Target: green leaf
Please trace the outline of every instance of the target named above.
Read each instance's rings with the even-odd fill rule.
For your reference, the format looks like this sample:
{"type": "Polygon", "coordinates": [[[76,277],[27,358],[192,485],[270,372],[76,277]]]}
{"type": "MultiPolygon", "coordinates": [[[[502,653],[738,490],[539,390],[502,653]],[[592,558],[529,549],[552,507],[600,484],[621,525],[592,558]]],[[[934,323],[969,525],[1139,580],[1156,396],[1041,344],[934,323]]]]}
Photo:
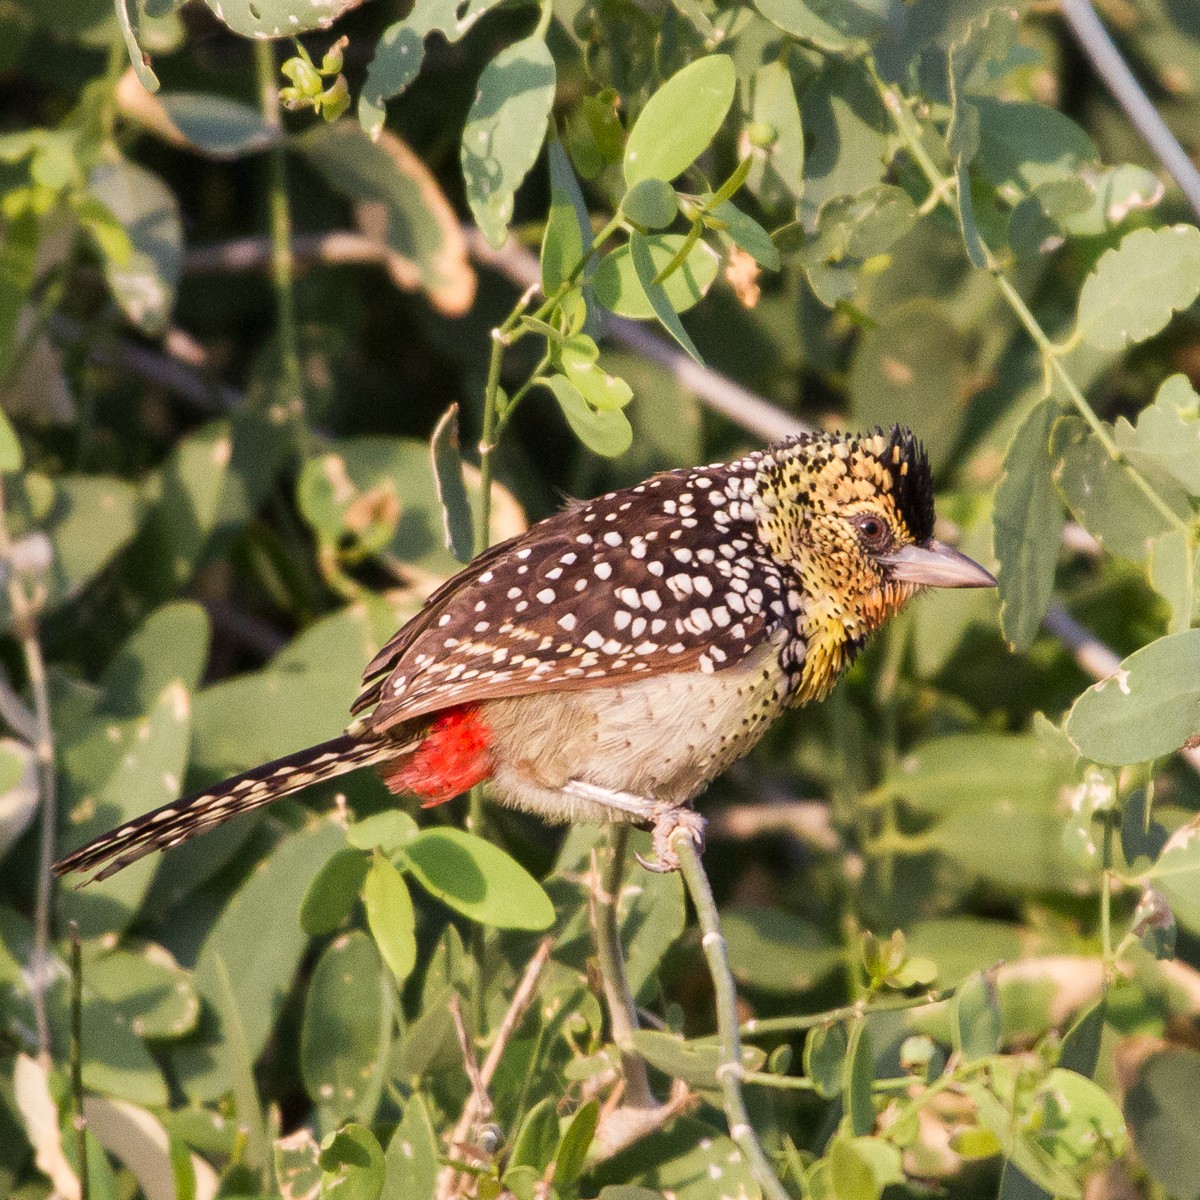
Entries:
{"type": "Polygon", "coordinates": [[[1137,1070],[1135,1080],[1126,1091],[1125,1112],[1139,1160],[1166,1194],[1182,1197],[1194,1195],[1200,1154],[1200,1126],[1195,1119],[1195,1098],[1200,1087],[1200,1053],[1192,1049],[1169,1046],[1146,1057],[1137,1070]]]}
{"type": "Polygon", "coordinates": [[[571,381],[564,376],[555,375],[543,380],[558,402],[569,425],[576,436],[589,450],[606,457],[617,457],[626,451],[632,443],[632,428],[623,411],[597,410],[590,405],[571,381]]]}
{"type": "Polygon", "coordinates": [[[408,888],[399,871],[385,858],[377,856],[371,865],[364,884],[363,897],[370,929],[382,955],[398,981],[402,984],[416,964],[415,915],[408,888]]]}
{"type": "Polygon", "coordinates": [[[134,163],[120,160],[95,166],[88,180],[88,192],[111,211],[125,230],[132,245],[132,255],[124,262],[105,256],[102,263],[106,281],[126,318],[144,333],[155,335],[164,331],[175,301],[183,246],[183,228],[176,197],[157,175],[134,163]]]}
{"type": "Polygon", "coordinates": [[[880,1138],[870,1137],[849,1137],[839,1135],[831,1141],[827,1152],[830,1180],[833,1185],[837,1200],[878,1200],[886,1186],[905,1182],[900,1150],[880,1138]]]}
{"type": "Polygon", "coordinates": [[[105,713],[122,716],[136,716],[149,710],[172,683],[179,683],[190,693],[200,685],[207,659],[210,634],[207,613],[197,604],[187,600],[164,605],[153,611],[122,645],[110,661],[98,683],[103,693],[102,707],[105,713]]]}
{"type": "MultiPolygon", "coordinates": [[[[655,263],[651,245],[643,235],[635,231],[630,236],[628,247],[637,282],[653,314],[676,341],[695,361],[703,365],[703,361],[680,321],[669,294],[657,277],[662,268],[655,263]]],[[[690,253],[675,270],[673,274],[689,270],[690,253]]]]}
{"type": "Polygon", "coordinates": [[[747,187],[768,210],[794,205],[803,192],[804,138],[801,117],[791,73],[783,62],[767,62],[754,73],[750,116],[753,124],[771,131],[770,144],[753,158],[747,178],[747,187]]]}
{"type": "Polygon", "coordinates": [[[550,205],[543,237],[540,258],[543,294],[550,297],[570,278],[592,241],[592,231],[585,202],[566,153],[557,138],[551,137],[548,143],[548,155],[550,182],[550,205]]]}
{"type": "Polygon", "coordinates": [[[1196,604],[1195,589],[1196,566],[1190,537],[1183,530],[1170,530],[1152,543],[1149,562],[1150,582],[1168,604],[1171,614],[1167,633],[1180,633],[1190,628],[1196,604]]]}
{"type": "Polygon", "coordinates": [[[434,1200],[441,1153],[425,1101],[420,1094],[414,1092],[404,1106],[404,1114],[389,1143],[386,1154],[386,1176],[384,1190],[385,1196],[415,1200],[434,1200]]]}
{"type": "Polygon", "coordinates": [[[846,1057],[844,1061],[842,1089],[849,1130],[857,1136],[865,1136],[875,1131],[876,1115],[872,1097],[872,1084],[874,1080],[874,1060],[870,1035],[865,1019],[860,1017],[849,1023],[846,1057]]]}
{"type": "Polygon", "coordinates": [[[1079,1014],[1064,1037],[1059,1056],[1059,1066],[1080,1075],[1090,1078],[1094,1076],[1100,1051],[1107,1007],[1106,997],[1102,996],[1079,1014]]]}
{"type": "MultiPolygon", "coordinates": [[[[115,1006],[85,991],[81,1014],[83,1045],[88,1048],[82,1064],[83,1083],[86,1090],[152,1108],[164,1107],[168,1101],[167,1086],[155,1059],[130,1027],[125,1005],[115,1006]]],[[[47,1016],[55,1044],[70,1045],[71,1017],[68,981],[62,976],[47,995],[47,1016]]]]}
{"type": "Polygon", "coordinates": [[[987,973],[977,973],[960,986],[952,1002],[954,1016],[953,1047],[969,1062],[996,1053],[1000,1038],[1000,1013],[995,983],[987,973]]]}
{"type": "Polygon", "coordinates": [[[417,823],[409,814],[400,809],[391,809],[386,811],[372,814],[350,825],[346,832],[347,844],[360,850],[380,849],[389,858],[415,837],[418,831],[417,823]]]}
{"type": "Polygon", "coordinates": [[[468,32],[482,15],[498,4],[501,0],[416,0],[408,16],[388,26],[380,36],[360,94],[358,115],[363,129],[373,138],[380,136],[385,118],[384,103],[405,90],[418,75],[423,61],[427,36],[434,31],[440,32],[447,42],[456,42],[468,32]]]}
{"type": "Polygon", "coordinates": [[[807,990],[841,963],[841,950],[812,924],[787,912],[769,908],[739,907],[722,912],[722,923],[732,970],[741,984],[773,992],[790,993],[807,990]]]}
{"type": "Polygon", "coordinates": [[[676,1195],[679,1200],[760,1200],[761,1190],[742,1154],[731,1140],[712,1125],[691,1117],[680,1117],[666,1129],[641,1137],[635,1146],[597,1165],[590,1173],[600,1186],[603,1200],[643,1200],[642,1187],[658,1189],[650,1195],[656,1200],[664,1193],[676,1195]],[[610,1186],[619,1180],[625,1187],[610,1186]]]}
{"type": "Polygon", "coordinates": [[[935,471],[948,460],[967,410],[960,401],[966,369],[966,348],[962,337],[941,304],[924,298],[913,300],[888,311],[861,339],[851,372],[850,389],[854,415],[863,427],[889,427],[894,421],[910,427],[921,437],[935,471]]]}
{"type": "MultiPolygon", "coordinates": [[[[890,145],[894,127],[866,69],[857,61],[826,64],[801,97],[801,111],[805,129],[822,130],[822,137],[807,150],[804,162],[804,189],[800,203],[800,216],[806,231],[815,230],[823,207],[834,198],[857,195],[882,182],[890,155],[890,145]]],[[[795,0],[778,0],[782,5],[793,6],[795,0]]]]}
{"type": "Polygon", "coordinates": [[[957,184],[954,196],[969,261],[978,268],[987,268],[990,263],[990,254],[975,220],[969,166],[981,147],[980,111],[964,94],[972,77],[997,61],[1006,58],[1016,38],[1016,13],[994,8],[969,25],[962,39],[953,43],[948,52],[948,78],[952,117],[947,133],[947,147],[954,159],[957,184]]]}
{"type": "Polygon", "coordinates": [[[670,184],[656,177],[642,179],[632,186],[621,201],[621,210],[631,222],[649,229],[661,229],[670,225],[678,213],[678,197],[670,184]]]}
{"type": "Polygon", "coordinates": [[[970,916],[959,916],[923,920],[908,929],[908,948],[910,953],[927,957],[936,964],[938,982],[943,986],[954,986],[971,973],[1021,957],[1023,950],[1020,925],[970,916]]]}
{"type": "Polygon", "coordinates": [[[629,188],[646,179],[656,179],[669,182],[686,170],[711,143],[722,125],[732,103],[736,86],[736,72],[732,59],[725,55],[711,55],[696,60],[677,72],[657,89],[639,115],[627,139],[624,156],[624,175],[629,188]]]}
{"type": "MultiPolygon", "coordinates": [[[[1054,463],[1053,472],[1058,489],[1074,515],[1105,549],[1136,562],[1145,561],[1155,540],[1175,525],[1151,501],[1135,482],[1125,464],[1114,460],[1080,417],[1059,417],[1052,426],[1050,452],[1054,463]]],[[[1167,505],[1185,519],[1190,515],[1186,501],[1177,491],[1161,485],[1156,489],[1167,505]]]]}
{"type": "Polygon", "coordinates": [[[326,29],[344,12],[355,5],[355,0],[279,0],[205,0],[209,7],[217,17],[235,33],[248,38],[273,38],[290,37],[317,29],[326,29]]]}
{"type": "Polygon", "coordinates": [[[24,458],[20,443],[15,431],[7,415],[0,411],[0,472],[14,472],[19,471],[23,468],[24,458]]]}
{"type": "MultiPolygon", "coordinates": [[[[632,258],[631,246],[627,244],[609,253],[598,264],[592,281],[596,298],[603,306],[620,315],[634,319],[652,319],[658,314],[645,294],[632,258]]],[[[687,311],[707,293],[719,270],[719,257],[704,241],[695,241],[682,264],[658,285],[665,291],[668,306],[676,313],[687,311]]],[[[649,250],[653,268],[651,280],[672,262],[683,245],[686,236],[680,234],[658,234],[643,239],[649,250]]]]}
{"type": "Polygon", "coordinates": [[[1200,230],[1191,225],[1178,225],[1166,228],[1136,230],[1124,237],[1119,246],[1105,252],[1085,281],[1080,295],[1075,336],[1098,350],[1116,351],[1148,339],[1164,328],[1175,311],[1189,307],[1200,294],[1200,230]]]}
{"type": "MultiPolygon", "coordinates": [[[[672,1078],[682,1080],[699,1089],[713,1090],[719,1087],[717,1069],[723,1058],[722,1047],[713,1039],[686,1040],[676,1034],[655,1030],[634,1030],[632,1037],[634,1050],[650,1064],[672,1078]]],[[[743,1046],[742,1051],[742,1066],[748,1070],[760,1070],[766,1061],[766,1053],[755,1046],[743,1046]]]]}
{"type": "Polygon", "coordinates": [[[1091,1080],[1073,1071],[1057,1067],[1041,1082],[1033,1101],[1040,1109],[1036,1140],[1051,1159],[1077,1175],[1117,1158],[1126,1151],[1127,1137],[1120,1109],[1107,1092],[1091,1080]]]}
{"type": "Polygon", "coordinates": [[[1155,886],[1166,898],[1176,919],[1191,931],[1200,930],[1200,832],[1192,822],[1175,831],[1167,841],[1158,859],[1143,877],[1155,886]]]}
{"type": "Polygon", "coordinates": [[[442,506],[446,546],[460,562],[466,563],[472,555],[474,534],[472,514],[463,476],[463,465],[458,438],[458,405],[450,406],[439,421],[431,438],[431,453],[438,498],[442,506]]]}
{"type": "Polygon", "coordinates": [[[104,950],[91,943],[83,963],[87,990],[104,1000],[137,1037],[165,1040],[184,1036],[194,1030],[200,1011],[200,1004],[188,972],[182,969],[165,949],[153,943],[137,943],[126,940],[120,948],[104,950]]]}
{"type": "Polygon", "coordinates": [[[309,1129],[303,1128],[287,1136],[275,1140],[273,1158],[276,1177],[283,1200],[311,1200],[318,1195],[322,1179],[322,1173],[319,1163],[319,1149],[309,1129]]]}
{"type": "Polygon", "coordinates": [[[377,1140],[370,1130],[362,1125],[350,1124],[325,1140],[319,1160],[323,1171],[321,1196],[335,1196],[340,1200],[379,1200],[382,1194],[386,1175],[385,1157],[377,1140]]]}
{"type": "Polygon", "coordinates": [[[534,1105],[528,1112],[515,1137],[510,1160],[511,1167],[532,1166],[539,1173],[543,1172],[553,1159],[559,1142],[559,1124],[556,1109],[556,1098],[548,1095],[534,1105]]]}
{"type": "MultiPolygon", "coordinates": [[[[90,784],[96,791],[81,796],[85,780],[73,772],[71,791],[79,800],[72,805],[63,850],[73,850],[84,842],[178,797],[188,757],[190,729],[190,702],[185,688],[178,680],[167,685],[143,718],[111,723],[92,731],[91,746],[102,740],[103,749],[92,759],[99,765],[108,762],[111,771],[102,780],[92,773],[90,784]]],[[[60,912],[63,918],[77,920],[84,938],[125,929],[137,913],[161,859],[151,855],[84,890],[65,891],[60,894],[60,912]]],[[[85,756],[80,752],[75,761],[82,766],[85,756]]]]}
{"type": "Polygon", "coordinates": [[[763,227],[739,209],[732,202],[726,201],[711,208],[710,213],[724,224],[722,234],[742,250],[751,255],[760,265],[769,270],[779,270],[781,257],[770,236],[763,227]]]}
{"type": "Polygon", "coordinates": [[[195,985],[210,1009],[196,1042],[172,1051],[172,1063],[181,1087],[195,1102],[216,1099],[230,1088],[229,1064],[223,1048],[222,1015],[225,1009],[218,973],[218,959],[224,964],[250,1057],[257,1058],[273,1029],[308,943],[295,917],[311,879],[342,842],[342,831],[335,823],[327,821],[286,838],[247,879],[220,914],[203,943],[194,975],[195,985]]]}
{"type": "MultiPolygon", "coordinates": [[[[41,474],[27,472],[13,479],[9,488],[10,532],[15,539],[34,528],[48,536],[55,554],[44,579],[47,590],[46,606],[49,611],[76,597],[128,543],[136,531],[140,514],[136,492],[129,483],[105,476],[59,475],[53,482],[41,474]]],[[[0,589],[0,612],[7,621],[9,605],[7,589],[0,589]]]]}
{"type": "Polygon", "coordinates": [[[468,202],[479,226],[490,244],[497,248],[504,244],[513,212],[513,195],[536,161],[546,134],[546,125],[554,99],[556,79],[554,60],[543,39],[535,35],[506,48],[484,68],[463,132],[461,158],[468,202]]]}
{"type": "Polygon", "coordinates": [[[506,853],[489,842],[456,828],[423,829],[401,852],[405,863],[424,887],[455,910],[474,920],[500,928],[540,931],[549,927],[555,919],[554,907],[540,884],[506,853]]]}
{"type": "Polygon", "coordinates": [[[257,110],[241,102],[217,94],[185,92],[159,93],[159,101],[173,124],[195,151],[219,161],[229,161],[267,150],[279,140],[279,135],[257,110]]]}
{"type": "Polygon", "coordinates": [[[392,988],[374,945],[363,932],[355,930],[331,942],[317,962],[305,1001],[299,1056],[301,1074],[309,1097],[340,1124],[354,1118],[370,1122],[379,1102],[393,1021],[392,988]]]}
{"type": "Polygon", "coordinates": [[[971,733],[931,739],[919,744],[899,761],[885,779],[886,790],[905,799],[920,812],[930,815],[950,815],[959,805],[996,800],[1020,807],[1054,809],[1061,786],[1074,775],[1069,764],[1049,753],[1035,735],[1011,735],[992,733],[971,733]],[[964,763],[970,764],[970,771],[964,771],[964,763]]]}
{"type": "Polygon", "coordinates": [[[1001,797],[958,805],[927,833],[928,841],[970,875],[993,882],[1009,890],[1066,893],[1087,889],[1089,874],[1067,854],[1062,841],[1062,816],[1052,808],[1017,807],[1001,797]]]}
{"type": "Polygon", "coordinates": [[[1200,496],[1200,399],[1186,375],[1176,373],[1160,386],[1153,404],[1142,410],[1134,427],[1123,417],[1118,417],[1114,427],[1114,438],[1119,448],[1136,465],[1144,470],[1167,474],[1194,496],[1200,496]]]}
{"type": "Polygon", "coordinates": [[[584,334],[579,334],[562,344],[559,353],[564,372],[590,406],[600,411],[611,411],[623,408],[632,400],[632,390],[625,381],[608,374],[598,364],[598,349],[593,341],[584,334]]]}
{"type": "Polygon", "coordinates": [[[325,863],[313,878],[304,896],[299,913],[300,925],[309,936],[317,937],[331,934],[347,919],[360,892],[368,871],[368,861],[363,854],[354,850],[344,849],[337,852],[325,863]]]}
{"type": "Polygon", "coordinates": [[[826,1098],[831,1098],[841,1093],[845,1072],[844,1067],[848,1046],[848,1038],[845,1026],[840,1023],[818,1026],[809,1032],[805,1041],[803,1056],[803,1074],[812,1081],[818,1094],[826,1098]]]}
{"type": "Polygon", "coordinates": [[[577,1110],[563,1134],[555,1158],[554,1179],[558,1187],[569,1187],[577,1181],[582,1171],[599,1122],[600,1112],[598,1100],[593,1099],[588,1101],[577,1110]]]}
{"type": "Polygon", "coordinates": [[[1113,675],[1092,686],[1075,701],[1064,726],[1068,735],[1084,757],[1101,764],[1118,765],[1147,761],[1169,754],[1200,733],[1200,630],[1192,630],[1158,639],[1125,659],[1113,675]]]}
{"type": "Polygon", "coordinates": [[[977,95],[970,102],[979,115],[979,150],[974,162],[1004,199],[1013,204],[1043,184],[1077,177],[1084,166],[1098,161],[1099,153],[1091,140],[1077,124],[1059,111],[1037,103],[998,100],[992,97],[977,95]]]}
{"type": "Polygon", "coordinates": [[[404,143],[384,130],[374,143],[352,120],[341,120],[328,124],[322,121],[292,142],[334,191],[349,198],[358,208],[359,222],[373,239],[384,242],[401,262],[388,268],[395,282],[408,289],[419,283],[442,313],[458,317],[469,308],[475,296],[476,278],[470,267],[458,219],[431,172],[404,143]]]}
{"type": "Polygon", "coordinates": [[[993,519],[994,552],[999,562],[1000,617],[1003,630],[1015,651],[1030,647],[1051,600],[1064,516],[1054,482],[1049,451],[1051,428],[1059,410],[1052,401],[1042,401],[1032,409],[1021,424],[1005,454],[1004,475],[996,489],[993,519]]]}
{"type": "Polygon", "coordinates": [[[848,0],[844,3],[831,4],[821,0],[755,0],[755,6],[762,15],[783,31],[818,49],[831,53],[846,51],[858,42],[874,40],[883,27],[883,17],[879,6],[871,0],[848,0]]]}

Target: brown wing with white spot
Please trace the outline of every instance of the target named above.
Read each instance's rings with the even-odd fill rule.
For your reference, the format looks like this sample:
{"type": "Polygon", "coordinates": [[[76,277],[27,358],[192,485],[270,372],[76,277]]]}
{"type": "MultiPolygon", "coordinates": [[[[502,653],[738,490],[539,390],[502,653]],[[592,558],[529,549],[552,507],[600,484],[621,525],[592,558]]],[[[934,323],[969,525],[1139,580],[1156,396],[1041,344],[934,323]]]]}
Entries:
{"type": "Polygon", "coordinates": [[[764,640],[785,615],[785,584],[774,561],[759,556],[753,533],[753,457],[733,464],[671,472],[629,489],[565,510],[477,560],[433,595],[422,613],[397,634],[368,668],[356,711],[375,705],[368,724],[377,732],[448,706],[545,690],[590,688],[611,680],[683,670],[717,671],[734,664],[764,640]]]}

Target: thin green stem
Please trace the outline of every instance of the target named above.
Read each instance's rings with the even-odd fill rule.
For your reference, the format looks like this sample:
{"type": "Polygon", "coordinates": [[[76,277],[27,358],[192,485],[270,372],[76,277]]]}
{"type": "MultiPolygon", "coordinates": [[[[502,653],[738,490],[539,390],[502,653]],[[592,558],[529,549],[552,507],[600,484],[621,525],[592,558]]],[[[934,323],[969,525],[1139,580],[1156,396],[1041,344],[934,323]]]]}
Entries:
{"type": "Polygon", "coordinates": [[[82,1061],[83,1057],[82,1034],[82,954],[78,923],[72,919],[69,926],[71,950],[71,1082],[74,1112],[73,1123],[77,1140],[77,1166],[80,1185],[80,1200],[89,1200],[90,1192],[87,1127],[83,1104],[82,1061]]]}
{"type": "Polygon", "coordinates": [[[941,1003],[953,997],[956,988],[947,988],[935,992],[867,1005],[860,1001],[818,1014],[772,1018],[754,1018],[743,1023],[740,1028],[741,1035],[747,1037],[785,1033],[802,1032],[860,1016],[871,1016],[875,1014],[902,1011],[941,1003]]]}
{"type": "Polygon", "coordinates": [[[1101,939],[1105,973],[1105,984],[1107,985],[1108,975],[1115,961],[1115,957],[1112,943],[1111,906],[1113,875],[1114,822],[1111,818],[1113,814],[1103,813],[1102,859],[1102,870],[1100,900],[1101,939]]]}
{"type": "MultiPolygon", "coordinates": [[[[286,149],[278,137],[268,152],[269,177],[268,210],[271,247],[271,272],[276,304],[276,315],[284,409],[290,417],[300,417],[303,412],[303,388],[294,297],[294,262],[291,244],[291,214],[288,187],[286,149]]],[[[265,124],[278,133],[282,130],[275,51],[273,43],[261,40],[254,43],[261,112],[265,124]]]]}
{"type": "Polygon", "coordinates": [[[40,820],[37,885],[31,970],[33,979],[32,994],[40,1060],[48,1069],[51,1059],[51,1038],[45,1003],[52,914],[51,910],[57,815],[55,753],[45,664],[38,632],[39,585],[35,584],[31,594],[13,560],[13,546],[8,528],[3,483],[0,479],[0,562],[8,572],[8,587],[13,630],[21,644],[34,703],[36,734],[33,748],[39,784],[40,820]]]}
{"type": "Polygon", "coordinates": [[[768,1200],[791,1200],[776,1174],[751,1124],[743,1096],[742,1081],[745,1074],[742,1059],[735,986],[712,892],[695,843],[688,831],[680,830],[670,840],[679,858],[681,872],[696,911],[702,932],[701,942],[714,987],[720,1056],[716,1071],[731,1138],[738,1147],[768,1200]]]}
{"type": "Polygon", "coordinates": [[[636,1006],[629,982],[620,938],[619,901],[627,855],[629,828],[624,822],[609,826],[608,843],[610,858],[607,871],[602,877],[597,869],[592,878],[595,914],[595,935],[599,968],[612,1029],[613,1041],[621,1052],[626,1101],[633,1107],[646,1108],[654,1106],[656,1102],[650,1087],[645,1061],[633,1051],[632,1035],[638,1028],[636,1006]]]}
{"type": "MultiPolygon", "coordinates": [[[[1170,525],[1190,539],[1192,531],[1188,522],[1171,508],[1139,471],[1127,462],[1107,429],[1067,371],[1062,361],[1063,349],[1052,342],[1015,287],[996,265],[989,268],[1008,304],[1040,351],[1048,370],[1057,377],[1065,393],[1112,460],[1122,465],[1135,485],[1170,525]]],[[[952,208],[957,181],[942,174],[923,143],[921,128],[903,96],[879,76],[872,61],[867,57],[866,64],[884,105],[892,116],[910,153],[925,175],[933,191],[922,207],[922,212],[929,211],[932,197],[952,208]]]]}

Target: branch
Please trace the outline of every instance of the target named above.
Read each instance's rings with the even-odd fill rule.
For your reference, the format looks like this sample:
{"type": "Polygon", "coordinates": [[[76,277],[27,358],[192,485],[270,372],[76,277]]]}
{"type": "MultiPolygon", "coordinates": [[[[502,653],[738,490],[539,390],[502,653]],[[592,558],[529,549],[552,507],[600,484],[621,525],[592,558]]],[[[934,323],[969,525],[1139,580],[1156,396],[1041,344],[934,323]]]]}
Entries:
{"type": "Polygon", "coordinates": [[[730,1137],[738,1147],[768,1200],[791,1200],[778,1178],[750,1122],[742,1090],[744,1074],[734,981],[714,899],[694,841],[686,830],[678,830],[670,842],[680,861],[680,869],[696,910],[702,932],[702,944],[715,991],[720,1060],[715,1072],[721,1091],[730,1137]]]}
{"type": "MultiPolygon", "coordinates": [[[[497,1031],[495,1039],[478,1073],[478,1080],[472,1080],[472,1089],[449,1139],[450,1148],[467,1143],[472,1129],[480,1114],[478,1098],[481,1092],[486,1098],[488,1088],[505,1049],[533,997],[540,976],[548,960],[553,939],[548,936],[543,938],[528,964],[497,1031]]],[[[448,1200],[455,1194],[460,1172],[452,1165],[446,1165],[439,1174],[436,1195],[439,1200],[448,1200]]]]}
{"type": "Polygon", "coordinates": [[[1200,218],[1200,173],[1141,86],[1095,12],[1089,0],[1059,0],[1062,15],[1088,59],[1132,124],[1141,135],[1164,168],[1176,182],[1196,214],[1200,218]]]}
{"type": "Polygon", "coordinates": [[[594,851],[588,882],[599,967],[606,1003],[609,1010],[613,1041],[620,1050],[627,1097],[631,1106],[639,1109],[656,1107],[656,1099],[651,1091],[645,1061],[632,1050],[632,1035],[638,1026],[635,1002],[630,989],[620,937],[618,906],[626,855],[629,830],[627,824],[619,823],[609,827],[609,850],[611,857],[607,878],[602,878],[594,851]]]}

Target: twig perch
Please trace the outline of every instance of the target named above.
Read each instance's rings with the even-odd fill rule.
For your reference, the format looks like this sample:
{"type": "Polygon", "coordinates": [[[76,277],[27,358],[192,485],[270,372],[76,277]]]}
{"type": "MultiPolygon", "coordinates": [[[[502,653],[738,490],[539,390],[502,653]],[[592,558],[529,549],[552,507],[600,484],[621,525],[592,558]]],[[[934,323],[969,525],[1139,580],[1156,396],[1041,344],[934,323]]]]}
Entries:
{"type": "Polygon", "coordinates": [[[737,1145],[768,1200],[792,1200],[776,1174],[751,1124],[745,1105],[742,1087],[744,1075],[736,1000],[736,988],[728,960],[726,943],[720,928],[718,913],[708,880],[692,837],[684,830],[678,830],[672,838],[672,847],[678,854],[681,872],[695,908],[702,932],[702,945],[714,987],[720,1057],[716,1071],[731,1139],[737,1145]]]}

